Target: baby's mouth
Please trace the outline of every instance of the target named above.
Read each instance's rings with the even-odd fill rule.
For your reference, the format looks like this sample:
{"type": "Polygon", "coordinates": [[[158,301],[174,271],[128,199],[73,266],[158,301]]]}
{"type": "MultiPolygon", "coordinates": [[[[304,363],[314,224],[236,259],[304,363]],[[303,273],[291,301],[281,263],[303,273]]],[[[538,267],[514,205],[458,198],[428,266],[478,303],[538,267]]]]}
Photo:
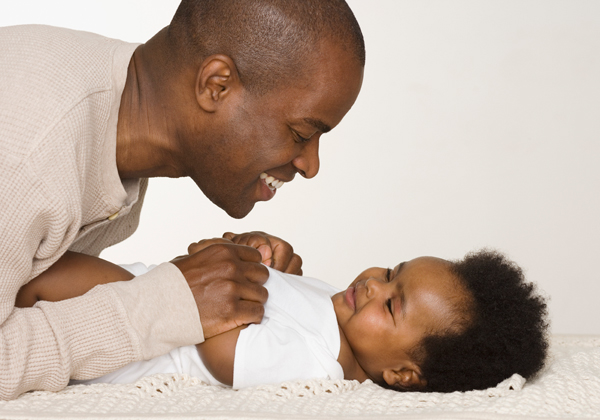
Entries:
{"type": "Polygon", "coordinates": [[[285,182],[282,181],[264,172],[260,174],[260,179],[264,181],[267,186],[273,191],[279,188],[284,185],[285,182]]]}
{"type": "Polygon", "coordinates": [[[356,311],[356,291],[355,287],[348,287],[348,288],[345,293],[344,297],[348,306],[354,311],[356,311]]]}

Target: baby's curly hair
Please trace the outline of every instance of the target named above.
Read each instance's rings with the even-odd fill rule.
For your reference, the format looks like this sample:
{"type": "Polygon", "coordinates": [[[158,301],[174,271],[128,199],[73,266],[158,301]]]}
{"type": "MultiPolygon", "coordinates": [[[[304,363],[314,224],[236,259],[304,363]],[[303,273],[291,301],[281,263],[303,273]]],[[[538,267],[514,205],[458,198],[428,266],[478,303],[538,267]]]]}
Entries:
{"type": "Polygon", "coordinates": [[[489,388],[516,373],[527,379],[534,377],[543,367],[547,353],[547,306],[544,298],[539,295],[534,285],[526,282],[521,268],[497,251],[484,249],[467,255],[460,261],[452,262],[451,271],[471,296],[470,303],[463,314],[469,321],[461,331],[438,332],[424,338],[416,352],[427,386],[419,391],[432,392],[443,392],[464,391],[489,388]]]}

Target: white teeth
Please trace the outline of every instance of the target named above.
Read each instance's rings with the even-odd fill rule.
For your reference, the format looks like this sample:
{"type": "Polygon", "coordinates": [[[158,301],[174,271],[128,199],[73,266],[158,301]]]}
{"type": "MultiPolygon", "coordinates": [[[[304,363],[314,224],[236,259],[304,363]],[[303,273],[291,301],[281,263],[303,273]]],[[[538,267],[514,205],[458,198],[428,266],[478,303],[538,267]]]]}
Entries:
{"type": "Polygon", "coordinates": [[[279,188],[284,185],[284,182],[276,178],[265,173],[261,173],[260,175],[260,179],[264,180],[267,186],[272,190],[278,189],[279,188]]]}

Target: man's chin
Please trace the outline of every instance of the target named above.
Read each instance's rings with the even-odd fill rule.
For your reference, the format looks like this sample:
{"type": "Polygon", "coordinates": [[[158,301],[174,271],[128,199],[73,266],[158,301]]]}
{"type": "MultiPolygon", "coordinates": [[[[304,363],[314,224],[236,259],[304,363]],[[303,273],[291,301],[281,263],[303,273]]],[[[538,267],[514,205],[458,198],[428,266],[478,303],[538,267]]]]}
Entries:
{"type": "Polygon", "coordinates": [[[248,215],[254,207],[255,203],[252,203],[248,205],[243,205],[239,204],[230,206],[225,206],[227,205],[222,206],[218,206],[223,210],[231,217],[237,219],[241,219],[248,215]]]}
{"type": "Polygon", "coordinates": [[[255,205],[254,201],[247,200],[247,201],[239,199],[228,200],[227,198],[223,199],[227,194],[213,195],[210,191],[206,191],[201,188],[201,189],[204,194],[211,202],[224,211],[231,217],[237,219],[241,219],[248,215],[255,205]]]}

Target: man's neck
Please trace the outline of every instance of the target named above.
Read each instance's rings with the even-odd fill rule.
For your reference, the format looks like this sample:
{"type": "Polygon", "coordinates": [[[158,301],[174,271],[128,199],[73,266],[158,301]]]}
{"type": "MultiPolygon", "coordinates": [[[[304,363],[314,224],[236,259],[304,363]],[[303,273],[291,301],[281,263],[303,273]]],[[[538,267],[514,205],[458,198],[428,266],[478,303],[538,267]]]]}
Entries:
{"type": "Polygon", "coordinates": [[[169,81],[160,75],[160,53],[162,46],[161,36],[163,30],[147,43],[139,46],[134,53],[129,63],[126,81],[120,104],[117,128],[117,146],[116,157],[119,174],[122,179],[146,177],[179,177],[184,175],[178,169],[173,157],[172,149],[174,134],[168,131],[174,123],[168,115],[169,105],[161,96],[163,85],[169,81]],[[159,79],[160,83],[155,82],[159,79]]]}

